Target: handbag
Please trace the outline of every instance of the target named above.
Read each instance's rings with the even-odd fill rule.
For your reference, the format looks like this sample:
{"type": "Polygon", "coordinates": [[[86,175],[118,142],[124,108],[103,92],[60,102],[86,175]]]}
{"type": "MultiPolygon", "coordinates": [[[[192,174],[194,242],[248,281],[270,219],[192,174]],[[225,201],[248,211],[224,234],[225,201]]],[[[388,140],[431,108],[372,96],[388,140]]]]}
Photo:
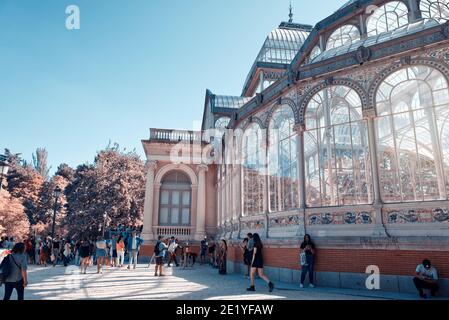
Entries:
{"type": "Polygon", "coordinates": [[[302,252],[300,255],[300,262],[301,266],[306,266],[308,265],[307,260],[307,258],[305,252],[302,252]]]}

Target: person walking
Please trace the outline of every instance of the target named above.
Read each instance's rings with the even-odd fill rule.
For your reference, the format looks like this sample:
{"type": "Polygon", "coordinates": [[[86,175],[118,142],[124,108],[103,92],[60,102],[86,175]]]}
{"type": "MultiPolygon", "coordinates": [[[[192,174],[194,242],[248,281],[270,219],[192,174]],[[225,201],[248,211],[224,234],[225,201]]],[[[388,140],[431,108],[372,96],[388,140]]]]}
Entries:
{"type": "Polygon", "coordinates": [[[302,288],[304,287],[304,283],[307,273],[309,274],[309,287],[314,289],[314,265],[315,245],[311,239],[310,234],[306,234],[300,247],[301,251],[300,257],[301,255],[301,280],[300,287],[302,288]]]}
{"type": "Polygon", "coordinates": [[[117,259],[117,239],[118,239],[117,235],[113,235],[111,241],[111,253],[110,251],[111,257],[111,267],[116,267],[118,266],[117,259]]]}
{"type": "Polygon", "coordinates": [[[137,263],[138,254],[140,249],[140,247],[143,242],[141,238],[137,236],[137,231],[133,230],[131,235],[128,239],[127,243],[128,245],[127,249],[128,251],[128,256],[129,260],[128,265],[128,269],[131,269],[131,265],[133,265],[133,269],[136,269],[137,263]]]}
{"type": "Polygon", "coordinates": [[[125,245],[124,240],[122,235],[120,235],[117,240],[116,243],[117,258],[116,259],[116,266],[121,267],[123,267],[124,263],[125,255],[125,245]]]}
{"type": "Polygon", "coordinates": [[[40,237],[36,238],[34,249],[35,259],[35,264],[38,265],[40,264],[40,252],[41,242],[42,242],[40,238],[38,238],[40,237]]]}
{"type": "Polygon", "coordinates": [[[167,267],[170,267],[172,261],[173,262],[174,262],[177,268],[178,266],[179,268],[179,264],[177,260],[176,250],[177,250],[179,244],[177,239],[173,239],[175,240],[169,244],[167,252],[169,257],[169,259],[167,267]]]}
{"type": "Polygon", "coordinates": [[[90,244],[88,238],[85,238],[81,241],[79,249],[80,263],[80,271],[82,274],[86,274],[88,266],[89,266],[90,262],[90,244]]]}
{"type": "Polygon", "coordinates": [[[42,241],[41,241],[40,245],[39,254],[39,264],[45,266],[43,267],[47,267],[48,254],[50,250],[50,249],[46,240],[42,241]]]}
{"type": "Polygon", "coordinates": [[[155,276],[158,276],[158,270],[159,272],[159,276],[164,276],[163,271],[163,266],[164,262],[163,260],[165,252],[168,249],[166,244],[162,241],[162,236],[158,236],[158,240],[155,246],[154,255],[155,253],[156,261],[155,272],[155,276]]]}
{"type": "Polygon", "coordinates": [[[205,262],[206,264],[206,255],[208,247],[207,238],[206,236],[201,242],[200,245],[200,263],[202,266],[205,262]]]}
{"type": "Polygon", "coordinates": [[[252,235],[254,248],[253,249],[253,255],[251,264],[250,283],[250,287],[246,291],[255,291],[255,287],[254,280],[255,274],[258,273],[259,277],[267,283],[269,288],[269,292],[272,292],[274,288],[274,285],[264,273],[263,260],[263,245],[259,235],[256,233],[252,235]]]}
{"type": "Polygon", "coordinates": [[[71,257],[71,244],[69,239],[68,238],[66,242],[65,242],[63,254],[63,261],[65,268],[70,263],[71,257]]]}
{"type": "Polygon", "coordinates": [[[97,268],[97,273],[101,274],[102,272],[102,267],[105,263],[106,256],[107,254],[106,249],[107,251],[107,246],[105,241],[102,236],[98,236],[96,244],[96,248],[97,268]]]}
{"type": "Polygon", "coordinates": [[[59,259],[60,249],[60,243],[59,236],[55,236],[57,237],[54,239],[52,239],[52,251],[51,260],[54,268],[57,264],[59,259]]]}
{"type": "Polygon", "coordinates": [[[226,240],[222,239],[220,242],[218,258],[219,262],[218,264],[219,270],[219,274],[223,275],[226,274],[227,260],[227,245],[226,240]]]}
{"type": "Polygon", "coordinates": [[[248,238],[244,238],[240,246],[242,250],[244,264],[245,264],[247,268],[246,269],[245,278],[248,278],[250,275],[251,262],[252,258],[252,254],[248,249],[248,238]]]}
{"type": "Polygon", "coordinates": [[[212,239],[211,239],[208,245],[208,251],[210,260],[210,264],[213,268],[215,265],[215,255],[216,245],[214,240],[212,239]]]}
{"type": "Polygon", "coordinates": [[[8,263],[10,271],[8,275],[5,280],[5,286],[4,301],[10,300],[13,290],[15,289],[17,293],[18,300],[24,300],[24,290],[28,284],[27,275],[27,256],[25,252],[26,248],[24,243],[16,243],[12,249],[12,253],[6,257],[7,261],[3,261],[2,263],[8,263]]]}

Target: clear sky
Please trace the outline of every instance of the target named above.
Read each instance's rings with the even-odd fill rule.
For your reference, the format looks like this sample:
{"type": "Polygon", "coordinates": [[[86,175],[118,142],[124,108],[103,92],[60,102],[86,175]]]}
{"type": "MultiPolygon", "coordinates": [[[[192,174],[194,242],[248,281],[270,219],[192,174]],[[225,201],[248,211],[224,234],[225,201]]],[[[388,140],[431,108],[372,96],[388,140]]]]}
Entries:
{"type": "MultiPolygon", "coordinates": [[[[38,0],[0,0],[0,153],[6,146],[30,161],[32,152],[38,147],[45,147],[49,153],[49,161],[54,170],[61,162],[73,166],[92,161],[96,152],[106,146],[110,140],[129,150],[134,149],[143,156],[141,140],[149,138],[149,127],[191,129],[201,121],[206,87],[218,94],[239,95],[248,72],[267,34],[281,22],[288,19],[289,0],[38,0]],[[67,5],[78,5],[81,15],[81,30],[66,30],[66,10],[67,5]]],[[[313,25],[338,9],[347,0],[293,0],[294,21],[313,25]]]]}

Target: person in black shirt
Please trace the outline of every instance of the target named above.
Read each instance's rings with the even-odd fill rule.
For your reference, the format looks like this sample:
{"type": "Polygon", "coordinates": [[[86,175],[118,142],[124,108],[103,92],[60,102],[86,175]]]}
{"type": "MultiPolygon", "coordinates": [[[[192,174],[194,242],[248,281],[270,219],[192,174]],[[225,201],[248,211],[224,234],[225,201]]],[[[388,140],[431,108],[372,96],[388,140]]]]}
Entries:
{"type": "Polygon", "coordinates": [[[259,236],[256,232],[253,236],[253,240],[254,246],[253,251],[253,255],[251,263],[250,286],[246,291],[255,291],[254,278],[256,271],[260,278],[267,282],[269,288],[269,292],[272,292],[274,288],[274,285],[266,275],[264,275],[263,260],[263,253],[262,255],[263,245],[259,236]]]}
{"type": "Polygon", "coordinates": [[[90,263],[90,244],[87,238],[85,238],[81,241],[79,249],[80,263],[80,271],[82,274],[86,274],[87,269],[90,263]]]}
{"type": "Polygon", "coordinates": [[[300,287],[303,288],[306,275],[309,274],[309,285],[312,289],[314,286],[313,281],[314,279],[313,274],[314,262],[315,246],[309,234],[306,234],[302,243],[300,247],[301,249],[301,264],[302,268],[301,273],[301,282],[300,287]]]}

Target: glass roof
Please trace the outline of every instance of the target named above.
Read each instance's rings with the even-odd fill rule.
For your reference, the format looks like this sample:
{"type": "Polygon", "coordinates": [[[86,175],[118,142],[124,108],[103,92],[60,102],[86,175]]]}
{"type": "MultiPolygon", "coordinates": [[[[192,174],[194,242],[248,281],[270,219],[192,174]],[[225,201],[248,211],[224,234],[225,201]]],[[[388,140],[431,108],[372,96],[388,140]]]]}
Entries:
{"type": "Polygon", "coordinates": [[[249,101],[251,100],[251,97],[228,96],[222,95],[214,95],[213,99],[212,106],[216,108],[229,108],[236,109],[240,108],[249,101]]]}
{"type": "Polygon", "coordinates": [[[256,62],[263,62],[285,64],[290,64],[293,59],[307,38],[310,32],[300,29],[280,27],[273,30],[266,39],[257,57],[256,62]]]}
{"type": "Polygon", "coordinates": [[[431,19],[423,19],[417,22],[412,23],[392,31],[369,37],[355,42],[349,45],[343,46],[325,51],[310,62],[314,63],[322,61],[347,53],[356,51],[361,45],[367,47],[383,42],[396,38],[415,33],[425,29],[433,27],[438,25],[438,21],[431,19]]]}

